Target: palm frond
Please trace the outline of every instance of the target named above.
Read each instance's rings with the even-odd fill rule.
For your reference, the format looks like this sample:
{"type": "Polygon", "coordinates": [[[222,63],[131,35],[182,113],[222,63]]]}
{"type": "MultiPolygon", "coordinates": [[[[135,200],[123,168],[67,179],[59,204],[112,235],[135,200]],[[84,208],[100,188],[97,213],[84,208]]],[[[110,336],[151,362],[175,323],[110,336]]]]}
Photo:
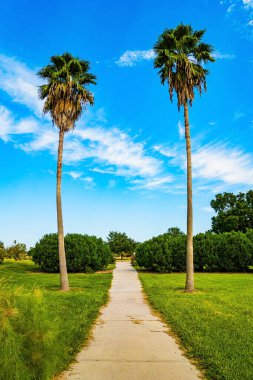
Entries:
{"type": "Polygon", "coordinates": [[[80,116],[84,107],[94,104],[94,95],[85,87],[90,84],[96,84],[96,77],[88,71],[89,69],[89,62],[72,56],[70,53],[66,52],[60,56],[52,56],[48,65],[43,68],[38,72],[38,76],[46,80],[46,84],[39,86],[39,97],[45,101],[43,111],[45,113],[50,113],[54,124],[61,129],[67,131],[74,128],[75,123],[80,116]]]}
{"type": "Polygon", "coordinates": [[[204,63],[213,62],[215,58],[211,55],[213,51],[212,46],[202,42],[200,42],[206,30],[193,31],[191,25],[184,25],[181,23],[174,29],[165,29],[154,46],[156,57],[154,61],[154,67],[160,70],[158,72],[162,84],[168,83],[170,98],[172,101],[174,92],[176,93],[178,102],[178,109],[187,102],[191,105],[194,99],[194,92],[195,88],[201,94],[203,90],[206,90],[206,76],[209,72],[203,66],[204,63]]]}

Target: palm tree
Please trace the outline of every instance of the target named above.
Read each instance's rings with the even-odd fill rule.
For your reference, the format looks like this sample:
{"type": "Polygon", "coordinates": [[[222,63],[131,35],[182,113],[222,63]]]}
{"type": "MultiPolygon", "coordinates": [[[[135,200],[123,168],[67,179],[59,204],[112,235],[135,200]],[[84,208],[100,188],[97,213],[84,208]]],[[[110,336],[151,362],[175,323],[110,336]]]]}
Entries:
{"type": "Polygon", "coordinates": [[[67,271],[64,241],[64,235],[62,209],[61,194],[62,161],[64,137],[65,133],[74,129],[76,122],[80,116],[84,107],[88,104],[93,105],[94,101],[93,94],[85,87],[90,84],[96,84],[96,78],[93,74],[89,73],[89,62],[77,58],[66,52],[60,56],[52,56],[48,65],[43,68],[38,72],[38,76],[46,80],[46,84],[40,86],[39,91],[39,95],[40,99],[45,100],[43,110],[43,114],[50,113],[53,122],[59,129],[58,159],[57,164],[57,187],[56,192],[57,214],[58,238],[59,261],[60,271],[61,290],[65,291],[69,290],[69,284],[67,271]]]}
{"type": "Polygon", "coordinates": [[[183,25],[182,23],[174,29],[166,29],[159,37],[154,49],[156,56],[154,63],[154,67],[159,69],[159,73],[162,84],[168,83],[170,99],[172,101],[174,91],[177,96],[178,111],[182,105],[184,109],[185,132],[187,161],[187,238],[186,283],[185,290],[191,293],[194,289],[194,275],[193,252],[193,221],[192,198],[192,175],[191,150],[190,129],[188,111],[188,103],[191,107],[194,99],[194,90],[197,89],[201,95],[203,89],[206,90],[206,76],[209,72],[202,66],[209,61],[214,62],[212,55],[213,48],[208,44],[200,42],[206,30],[193,31],[191,25],[183,25]]]}

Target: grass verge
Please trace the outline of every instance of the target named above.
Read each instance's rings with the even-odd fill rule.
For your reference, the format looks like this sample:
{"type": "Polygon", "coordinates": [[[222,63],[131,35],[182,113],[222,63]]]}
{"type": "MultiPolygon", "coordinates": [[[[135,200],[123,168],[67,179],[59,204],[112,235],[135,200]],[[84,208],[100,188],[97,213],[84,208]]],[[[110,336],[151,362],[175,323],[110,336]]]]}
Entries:
{"type": "Polygon", "coordinates": [[[108,296],[108,290],[111,285],[112,273],[88,274],[70,274],[69,278],[72,291],[63,293],[59,291],[59,275],[40,273],[38,267],[31,262],[27,261],[16,263],[7,259],[0,267],[0,380],[48,380],[66,368],[87,338],[92,324],[98,315],[100,307],[106,303],[108,296]]]}
{"type": "Polygon", "coordinates": [[[195,274],[197,292],[190,294],[183,292],[185,278],[185,274],[155,274],[140,272],[139,276],[145,291],[152,306],[161,313],[164,318],[169,324],[172,330],[180,339],[181,344],[186,351],[188,357],[196,359],[208,378],[214,380],[253,380],[253,374],[253,299],[252,295],[253,281],[252,274],[195,274]]]}

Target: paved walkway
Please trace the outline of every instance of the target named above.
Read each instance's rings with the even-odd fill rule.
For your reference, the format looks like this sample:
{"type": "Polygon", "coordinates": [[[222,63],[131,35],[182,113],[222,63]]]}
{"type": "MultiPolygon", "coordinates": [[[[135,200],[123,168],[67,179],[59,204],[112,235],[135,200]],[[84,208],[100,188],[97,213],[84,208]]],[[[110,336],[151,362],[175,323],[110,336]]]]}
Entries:
{"type": "Polygon", "coordinates": [[[197,380],[199,373],[196,369],[182,354],[173,338],[166,333],[168,329],[158,318],[152,314],[149,306],[145,303],[137,273],[128,262],[118,262],[114,273],[112,285],[110,292],[110,301],[103,311],[93,331],[93,338],[87,346],[77,356],[77,361],[61,378],[67,380],[171,380],[197,380]]]}

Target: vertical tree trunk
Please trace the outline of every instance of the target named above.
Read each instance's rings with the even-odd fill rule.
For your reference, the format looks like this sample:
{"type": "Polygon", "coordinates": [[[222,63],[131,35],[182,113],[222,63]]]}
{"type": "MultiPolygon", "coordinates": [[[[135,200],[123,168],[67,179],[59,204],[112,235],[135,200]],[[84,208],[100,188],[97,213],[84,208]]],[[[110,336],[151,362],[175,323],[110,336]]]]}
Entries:
{"type": "Polygon", "coordinates": [[[192,195],[192,173],[191,152],[191,148],[190,131],[188,111],[188,105],[185,101],[184,108],[185,134],[186,142],[187,166],[187,247],[186,270],[186,280],[185,291],[190,292],[194,291],[194,271],[193,250],[193,218],[192,195]]]}
{"type": "Polygon", "coordinates": [[[64,130],[60,128],[59,133],[58,155],[57,170],[57,189],[56,193],[57,213],[58,238],[59,263],[60,269],[60,273],[61,291],[69,291],[69,284],[67,270],[65,250],[64,241],[64,237],[63,220],[62,213],[61,190],[62,166],[63,147],[64,139],[64,130]]]}

